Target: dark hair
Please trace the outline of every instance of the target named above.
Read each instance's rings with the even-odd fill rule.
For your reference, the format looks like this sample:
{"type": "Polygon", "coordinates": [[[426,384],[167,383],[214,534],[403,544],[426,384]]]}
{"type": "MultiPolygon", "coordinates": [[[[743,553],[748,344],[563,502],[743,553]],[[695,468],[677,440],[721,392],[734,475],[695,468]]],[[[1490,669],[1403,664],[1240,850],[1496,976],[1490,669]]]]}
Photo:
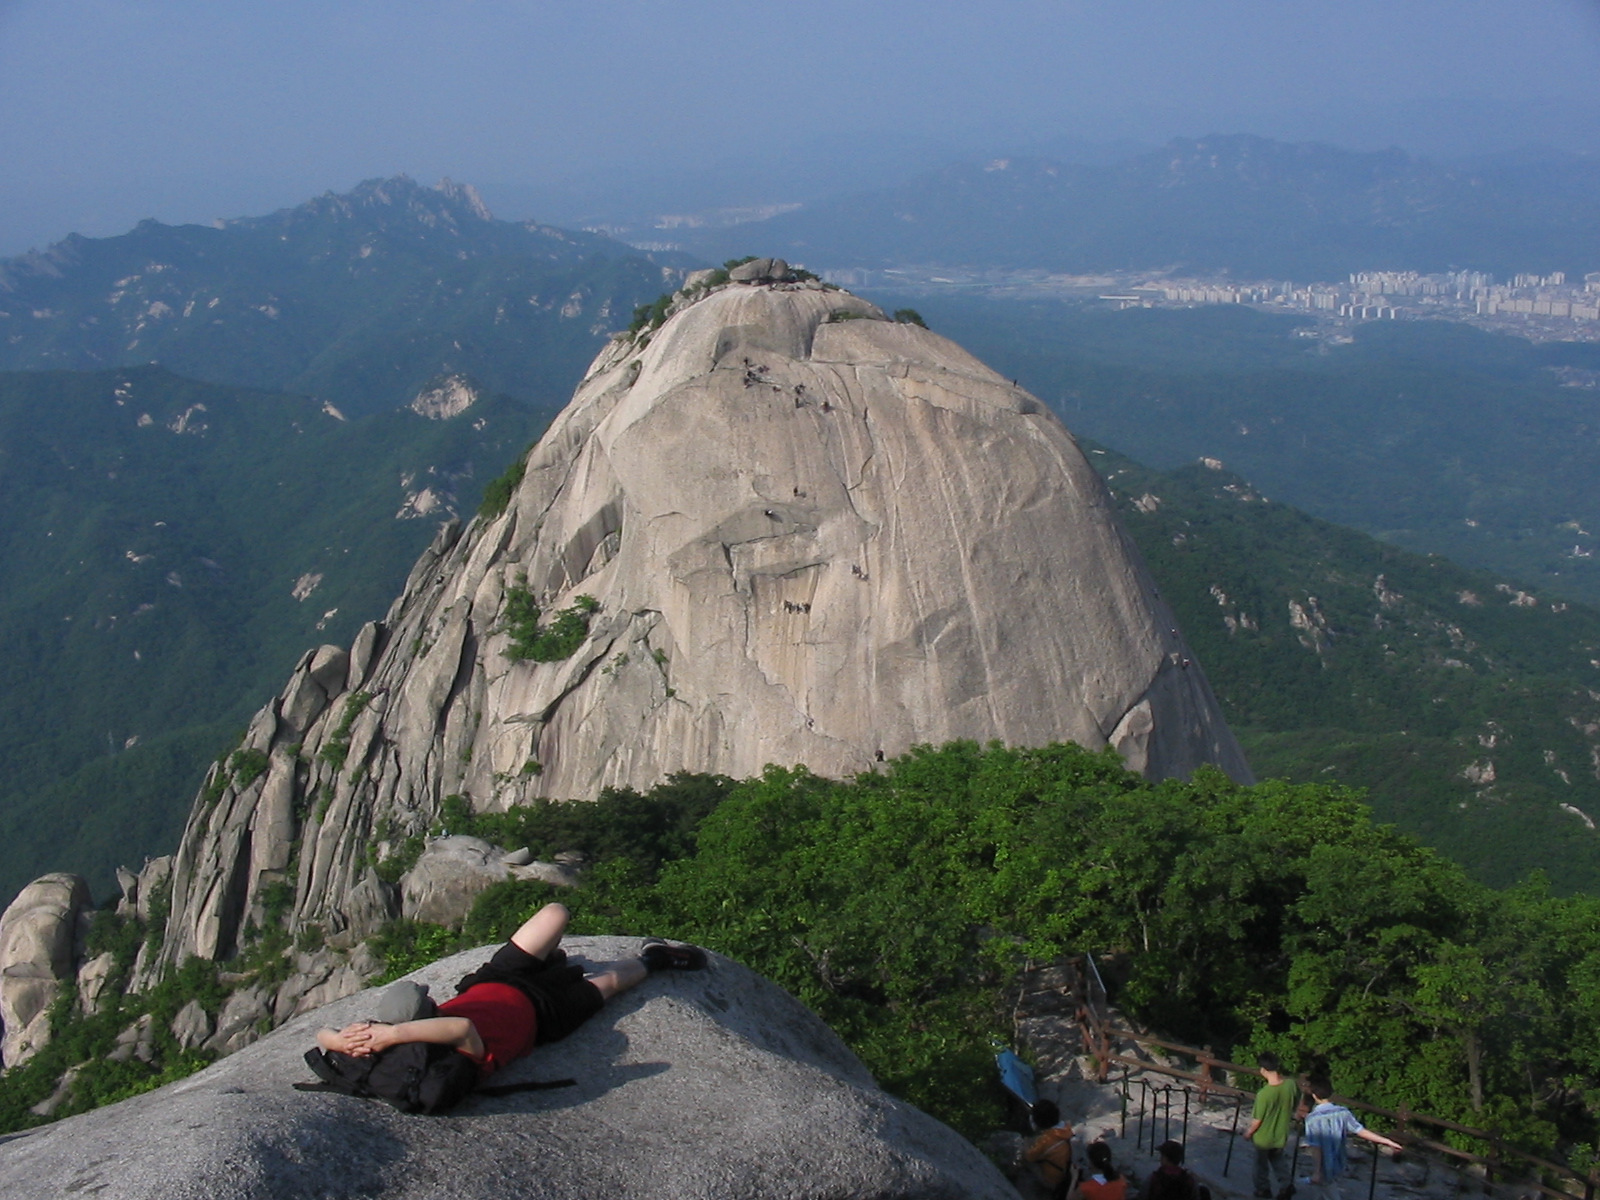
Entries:
{"type": "Polygon", "coordinates": [[[1275,1053],[1268,1051],[1259,1055],[1257,1061],[1258,1068],[1276,1073],[1281,1073],[1282,1069],[1281,1061],[1275,1053]]]}
{"type": "Polygon", "coordinates": [[[1317,1100],[1326,1100],[1331,1098],[1333,1094],[1331,1082],[1327,1077],[1318,1075],[1308,1079],[1308,1089],[1317,1100]]]}
{"type": "Polygon", "coordinates": [[[1099,1173],[1103,1175],[1108,1182],[1116,1180],[1119,1176],[1114,1167],[1111,1149],[1104,1141],[1095,1141],[1087,1147],[1087,1156],[1091,1165],[1099,1169],[1099,1173]]]}
{"type": "Polygon", "coordinates": [[[1162,1159],[1174,1165],[1181,1165],[1185,1157],[1185,1148],[1183,1144],[1174,1140],[1169,1140],[1158,1147],[1158,1153],[1162,1159]]]}
{"type": "Polygon", "coordinates": [[[1061,1115],[1058,1107],[1053,1101],[1042,1099],[1035,1102],[1030,1111],[1035,1128],[1041,1130],[1050,1128],[1060,1123],[1061,1115]]]}

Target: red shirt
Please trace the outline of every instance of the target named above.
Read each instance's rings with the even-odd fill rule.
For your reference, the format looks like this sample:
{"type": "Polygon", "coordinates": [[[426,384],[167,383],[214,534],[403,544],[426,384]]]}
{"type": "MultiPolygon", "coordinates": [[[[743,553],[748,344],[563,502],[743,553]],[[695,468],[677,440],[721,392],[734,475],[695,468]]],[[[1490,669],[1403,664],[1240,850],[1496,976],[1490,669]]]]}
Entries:
{"type": "Polygon", "coordinates": [[[440,1016],[465,1017],[471,1021],[485,1047],[485,1056],[481,1064],[486,1075],[529,1052],[534,1048],[537,1021],[533,1004],[525,993],[510,984],[495,982],[474,984],[465,992],[439,1006],[440,1016]]]}
{"type": "Polygon", "coordinates": [[[1127,1179],[1121,1176],[1114,1180],[1107,1181],[1100,1175],[1092,1175],[1083,1179],[1079,1186],[1086,1200],[1124,1200],[1127,1192],[1127,1179]]]}

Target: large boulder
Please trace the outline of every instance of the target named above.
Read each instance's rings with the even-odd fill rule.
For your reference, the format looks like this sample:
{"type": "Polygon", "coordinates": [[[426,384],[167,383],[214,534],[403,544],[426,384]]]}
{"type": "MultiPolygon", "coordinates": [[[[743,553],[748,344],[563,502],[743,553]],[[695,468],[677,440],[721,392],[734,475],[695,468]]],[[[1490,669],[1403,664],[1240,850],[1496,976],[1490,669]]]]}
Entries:
{"type": "MultiPolygon", "coordinates": [[[[951,1130],[879,1090],[864,1067],[816,1017],[783,991],[730,960],[715,957],[705,973],[654,975],[563,1042],[543,1048],[507,1071],[503,1082],[571,1077],[575,1087],[469,1100],[448,1117],[407,1117],[379,1103],[291,1090],[293,1082],[312,1078],[301,1059],[319,1025],[340,1025],[373,1010],[377,993],[366,991],[303,1017],[185,1081],[0,1143],[0,1193],[13,1200],[98,1194],[161,1200],[376,1195],[396,1200],[448,1196],[465,1200],[538,1195],[545,1200],[671,1196],[677,1200],[829,1197],[1016,1198],[1016,1194],[989,1161],[951,1130]]],[[[440,995],[488,955],[483,949],[440,961],[412,976],[440,995]]],[[[569,939],[569,953],[596,961],[637,954],[637,939],[569,939]]]]}
{"type": "Polygon", "coordinates": [[[505,851],[480,838],[456,834],[431,840],[414,866],[401,878],[402,912],[406,918],[440,924],[457,924],[467,915],[477,895],[492,885],[510,878],[510,870],[504,861],[505,851]]]}
{"type": "Polygon", "coordinates": [[[106,951],[82,963],[77,974],[78,1007],[87,1015],[94,1015],[99,1011],[115,964],[115,954],[110,951],[106,951]]]}
{"type": "Polygon", "coordinates": [[[87,882],[79,875],[60,873],[43,876],[23,889],[0,917],[0,1020],[5,1025],[0,1047],[0,1060],[8,1068],[24,1062],[47,1043],[49,1036],[48,1012],[66,979],[75,978],[84,922],[93,905],[87,882]]]}

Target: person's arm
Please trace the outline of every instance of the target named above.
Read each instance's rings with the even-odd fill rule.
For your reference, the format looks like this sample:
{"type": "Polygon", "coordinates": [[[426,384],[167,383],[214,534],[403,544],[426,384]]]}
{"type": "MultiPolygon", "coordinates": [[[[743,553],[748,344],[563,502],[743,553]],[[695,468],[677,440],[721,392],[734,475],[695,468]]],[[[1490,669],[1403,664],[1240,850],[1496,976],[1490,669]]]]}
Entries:
{"type": "Polygon", "coordinates": [[[1312,1183],[1318,1185],[1322,1183],[1321,1171],[1322,1163],[1322,1149],[1319,1145],[1313,1144],[1307,1147],[1311,1162],[1311,1171],[1310,1178],[1312,1183]]]}
{"type": "Polygon", "coordinates": [[[473,1023],[465,1017],[435,1017],[393,1025],[371,1022],[358,1022],[339,1030],[324,1029],[317,1034],[318,1043],[323,1049],[337,1051],[360,1057],[380,1052],[394,1045],[413,1042],[422,1042],[453,1046],[480,1060],[485,1056],[485,1047],[473,1023]]]}
{"type": "Polygon", "coordinates": [[[1243,1132],[1243,1136],[1248,1139],[1253,1137],[1256,1131],[1260,1128],[1263,1122],[1258,1118],[1252,1120],[1249,1126],[1243,1132]]]}
{"type": "Polygon", "coordinates": [[[1366,1128],[1362,1128],[1356,1132],[1356,1136],[1364,1140],[1388,1147],[1398,1153],[1404,1149],[1399,1143],[1385,1136],[1366,1128]]]}

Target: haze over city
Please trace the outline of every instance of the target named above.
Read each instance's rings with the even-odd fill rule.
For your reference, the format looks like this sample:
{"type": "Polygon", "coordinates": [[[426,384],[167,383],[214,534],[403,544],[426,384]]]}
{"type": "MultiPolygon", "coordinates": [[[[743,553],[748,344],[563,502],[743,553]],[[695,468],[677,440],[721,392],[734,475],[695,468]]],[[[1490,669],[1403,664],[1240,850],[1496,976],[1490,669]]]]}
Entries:
{"type": "Polygon", "coordinates": [[[1010,4],[997,8],[940,2],[882,5],[621,4],[596,7],[480,0],[445,3],[230,3],[7,0],[0,16],[0,255],[40,248],[71,232],[114,235],[144,218],[194,223],[270,210],[377,175],[473,181],[498,215],[590,225],[694,207],[791,203],[883,185],[963,157],[1033,152],[1082,161],[1152,148],[1172,137],[1237,131],[1369,150],[1395,144],[1413,153],[1449,159],[1516,152],[1590,154],[1600,151],[1600,9],[1590,0],[1310,4],[1239,0],[1010,4]]]}

